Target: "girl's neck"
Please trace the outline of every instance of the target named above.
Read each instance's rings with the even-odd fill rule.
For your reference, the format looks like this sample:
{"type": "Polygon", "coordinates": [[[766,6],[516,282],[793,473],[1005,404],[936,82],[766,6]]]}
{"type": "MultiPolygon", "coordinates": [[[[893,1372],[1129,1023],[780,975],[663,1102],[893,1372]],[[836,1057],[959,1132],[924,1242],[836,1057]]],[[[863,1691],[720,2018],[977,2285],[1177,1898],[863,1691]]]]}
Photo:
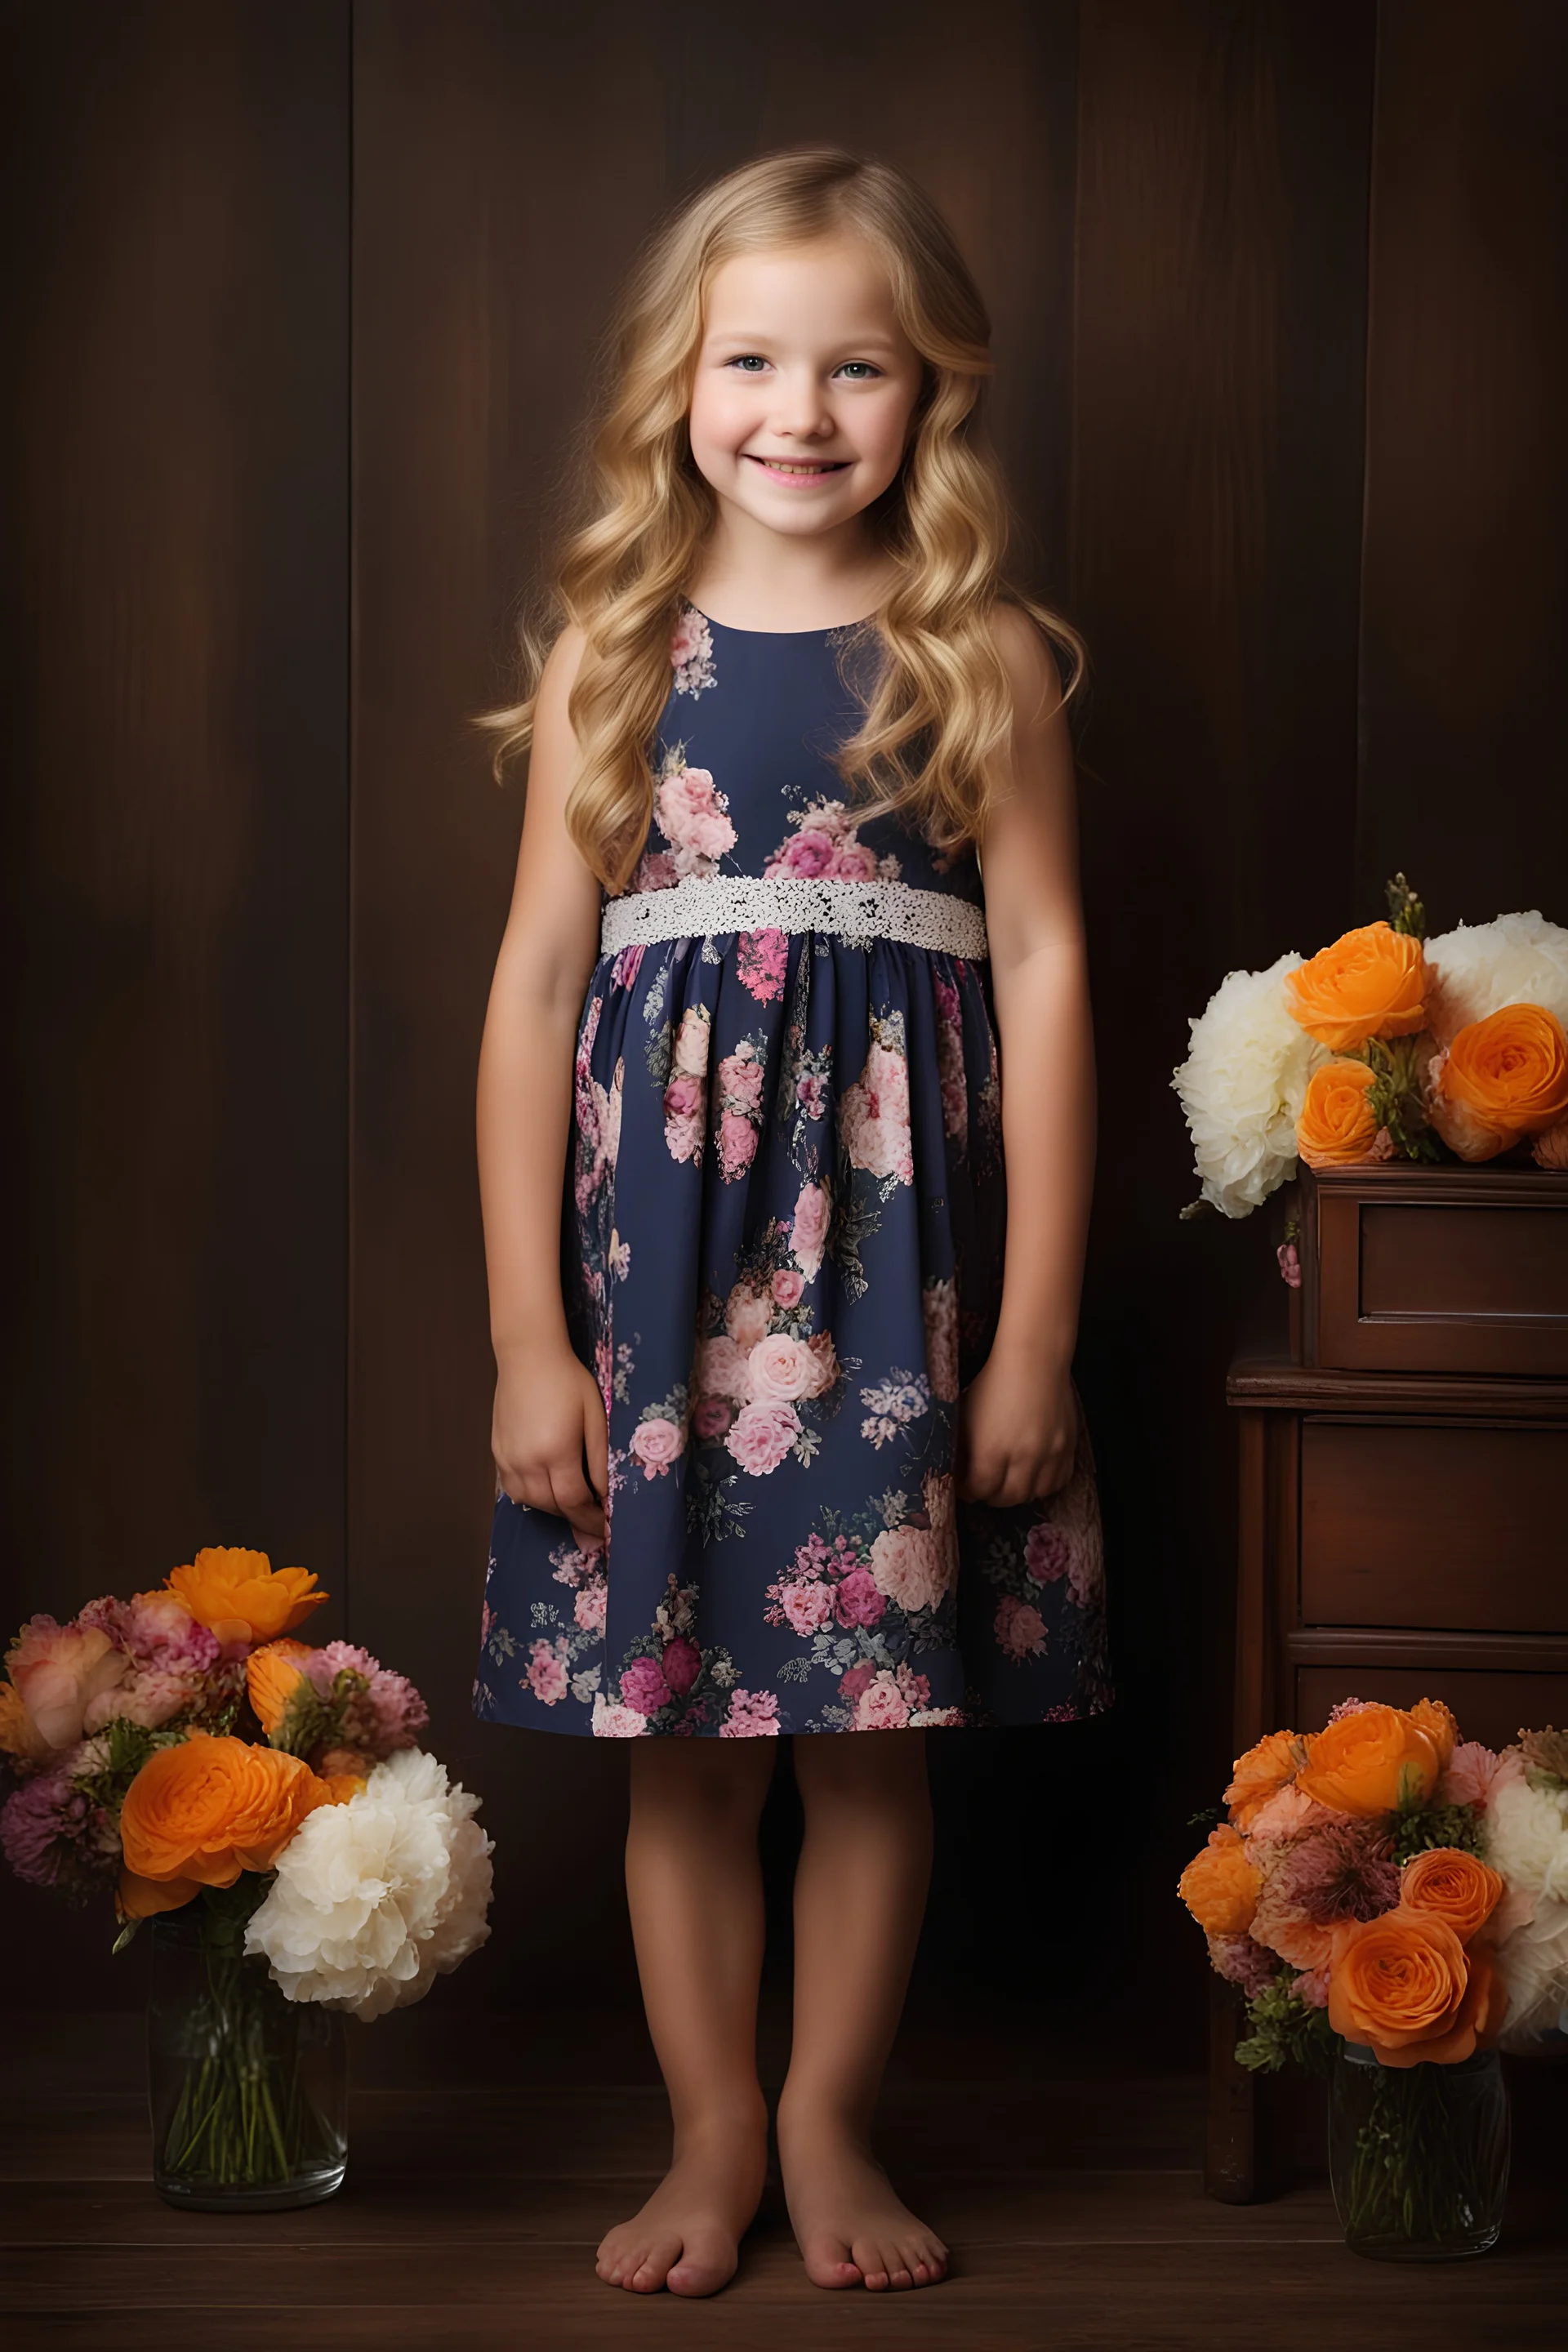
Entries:
{"type": "Polygon", "coordinates": [[[701,558],[687,591],[688,600],[709,619],[737,631],[760,634],[806,633],[851,625],[882,606],[897,578],[897,566],[880,551],[868,551],[866,561],[832,572],[812,574],[719,562],[710,549],[701,558]]]}

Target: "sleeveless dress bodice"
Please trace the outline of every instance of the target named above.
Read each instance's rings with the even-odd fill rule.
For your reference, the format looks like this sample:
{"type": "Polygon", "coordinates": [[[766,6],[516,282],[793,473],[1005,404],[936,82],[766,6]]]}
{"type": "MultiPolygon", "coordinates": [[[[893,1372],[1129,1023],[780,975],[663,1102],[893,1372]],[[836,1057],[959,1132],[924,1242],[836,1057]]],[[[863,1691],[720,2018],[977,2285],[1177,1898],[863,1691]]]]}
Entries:
{"type": "Polygon", "coordinates": [[[497,1494],[474,1695],[480,1717],[605,1737],[740,1737],[1073,1719],[1110,1704],[1100,1526],[1091,1445],[1083,1422],[1071,1479],[1047,1499],[1003,1509],[960,1497],[952,1475],[959,1397],[988,1354],[1000,1305],[1006,1226],[1000,1075],[980,866],[972,847],[943,856],[897,814],[859,820],[832,753],[860,725],[874,628],[765,634],[727,628],[684,603],[670,641],[671,685],[650,750],[657,787],[649,832],[627,889],[601,898],[601,946],[577,1026],[571,1149],[563,1175],[561,1276],[573,1346],[596,1376],[610,1437],[605,1539],[580,1546],[565,1519],[497,1494]]]}

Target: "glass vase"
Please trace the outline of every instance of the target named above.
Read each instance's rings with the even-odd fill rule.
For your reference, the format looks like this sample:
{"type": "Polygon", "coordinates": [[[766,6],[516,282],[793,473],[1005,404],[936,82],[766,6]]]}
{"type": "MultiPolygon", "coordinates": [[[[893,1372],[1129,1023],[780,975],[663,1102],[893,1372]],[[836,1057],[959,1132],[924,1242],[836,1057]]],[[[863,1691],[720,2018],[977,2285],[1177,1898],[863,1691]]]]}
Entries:
{"type": "Polygon", "coordinates": [[[1497,2049],[1478,2050],[1469,2059],[1447,2065],[1426,2060],[1405,2068],[1384,2066],[1370,2048],[1346,2041],[1336,2055],[1330,2084],[1330,2168],[1335,2204],[1350,2248],[1358,2254],[1380,2260],[1443,2261],[1481,2254],[1496,2242],[1501,2228],[1510,2165],[1510,2115],[1507,2090],[1497,2049]]]}
{"type": "Polygon", "coordinates": [[[153,1917],[147,2027],[148,2075],[155,2189],[170,2204],[204,2210],[273,2210],[314,2203],[334,2193],[346,2175],[347,2070],[344,2015],[313,2002],[290,2000],[272,1979],[265,1957],[243,1952],[245,1923],[264,1888],[242,1877],[234,1890],[207,1890],[183,1908],[153,1917]]]}

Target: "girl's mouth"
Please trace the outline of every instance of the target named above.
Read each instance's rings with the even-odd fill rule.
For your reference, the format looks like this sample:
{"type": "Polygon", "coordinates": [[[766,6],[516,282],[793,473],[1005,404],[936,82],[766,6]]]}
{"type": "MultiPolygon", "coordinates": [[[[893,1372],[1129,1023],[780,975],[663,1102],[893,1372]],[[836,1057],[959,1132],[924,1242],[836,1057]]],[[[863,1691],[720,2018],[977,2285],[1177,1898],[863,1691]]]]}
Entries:
{"type": "Polygon", "coordinates": [[[820,481],[844,468],[849,461],[781,461],[752,456],[752,462],[755,462],[774,479],[792,484],[806,484],[820,481]]]}

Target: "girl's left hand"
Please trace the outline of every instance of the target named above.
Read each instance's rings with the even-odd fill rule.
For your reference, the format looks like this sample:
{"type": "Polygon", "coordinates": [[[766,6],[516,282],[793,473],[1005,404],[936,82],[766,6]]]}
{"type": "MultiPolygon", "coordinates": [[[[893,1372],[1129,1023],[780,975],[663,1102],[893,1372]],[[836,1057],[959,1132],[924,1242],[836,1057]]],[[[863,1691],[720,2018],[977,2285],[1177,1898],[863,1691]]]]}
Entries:
{"type": "Polygon", "coordinates": [[[1072,1476],[1079,1433],[1079,1414],[1068,1368],[1043,1371],[1025,1356],[999,1353],[995,1347],[960,1399],[955,1465],[955,1489],[961,1497],[1004,1508],[1045,1498],[1065,1486],[1072,1476]]]}

